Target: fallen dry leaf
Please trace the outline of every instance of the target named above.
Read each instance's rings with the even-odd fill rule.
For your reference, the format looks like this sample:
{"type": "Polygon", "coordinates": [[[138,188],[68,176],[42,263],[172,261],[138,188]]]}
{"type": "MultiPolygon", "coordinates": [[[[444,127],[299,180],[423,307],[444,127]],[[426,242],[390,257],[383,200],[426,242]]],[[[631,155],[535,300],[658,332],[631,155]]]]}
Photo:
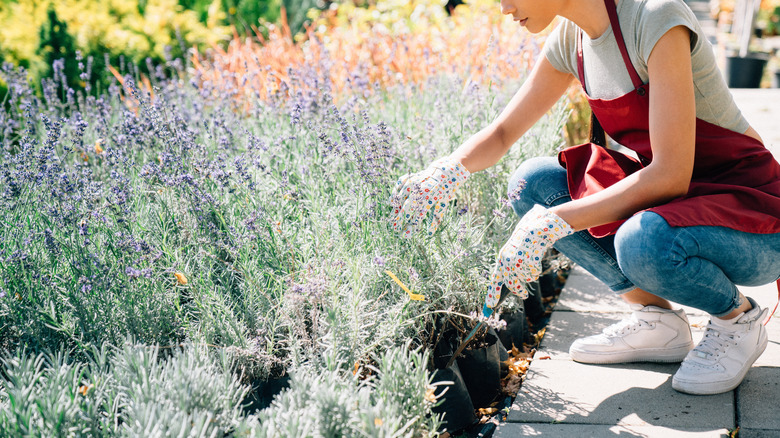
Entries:
{"type": "Polygon", "coordinates": [[[480,416],[491,415],[497,412],[498,410],[499,409],[493,407],[490,407],[486,408],[481,408],[477,409],[478,413],[480,416]]]}
{"type": "Polygon", "coordinates": [[[533,335],[534,339],[535,345],[539,345],[546,331],[546,328],[543,328],[533,335]]]}

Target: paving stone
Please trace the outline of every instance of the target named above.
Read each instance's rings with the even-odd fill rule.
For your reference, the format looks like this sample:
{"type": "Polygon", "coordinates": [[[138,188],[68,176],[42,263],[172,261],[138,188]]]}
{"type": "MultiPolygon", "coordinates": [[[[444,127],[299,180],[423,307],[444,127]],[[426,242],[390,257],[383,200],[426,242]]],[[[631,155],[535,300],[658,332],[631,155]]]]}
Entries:
{"type": "Polygon", "coordinates": [[[777,104],[780,99],[780,89],[730,89],[737,105],[745,117],[754,129],[759,133],[768,149],[772,152],[775,158],[780,162],[780,130],[777,123],[780,118],[780,105],[777,104]]]}
{"type": "Polygon", "coordinates": [[[671,378],[678,364],[664,364],[586,365],[567,360],[535,360],[530,368],[526,380],[516,398],[508,417],[508,422],[537,423],[559,422],[564,423],[633,426],[661,426],[673,428],[699,428],[709,430],[734,427],[734,392],[705,397],[699,397],[679,393],[671,388],[671,378]]]}
{"type": "Polygon", "coordinates": [[[754,364],[754,366],[761,366],[776,367],[780,366],[780,320],[775,316],[766,326],[768,332],[769,342],[767,348],[754,364]]]}
{"type": "MultiPolygon", "coordinates": [[[[611,292],[606,285],[579,266],[574,266],[555,307],[554,311],[599,312],[625,312],[629,311],[628,307],[620,297],[611,292]]],[[[778,301],[778,292],[776,282],[755,287],[745,286],[737,286],[744,295],[749,296],[757,301],[759,305],[773,309],[778,301]]],[[[707,315],[700,310],[680,305],[688,315],[707,315]]]]}
{"type": "Polygon", "coordinates": [[[628,308],[623,300],[612,292],[606,285],[579,266],[574,266],[570,273],[554,310],[559,311],[600,312],[623,312],[628,311],[628,308]]]}
{"type": "MultiPolygon", "coordinates": [[[[728,430],[707,428],[700,429],[674,428],[658,426],[633,426],[599,425],[551,424],[527,423],[505,423],[498,426],[493,436],[495,438],[510,438],[539,436],[549,438],[559,437],[564,438],[580,437],[595,438],[636,437],[649,438],[723,438],[728,437],[728,430]]],[[[739,438],[743,438],[742,432],[739,438]]]]}
{"type": "MultiPolygon", "coordinates": [[[[775,430],[776,436],[780,436],[780,418],[776,402],[778,391],[780,391],[780,367],[770,367],[754,366],[748,373],[745,379],[736,391],[737,397],[737,414],[740,426],[749,429],[770,429],[775,430]]],[[[740,432],[740,437],[744,436],[740,432]]]]}
{"type": "MultiPolygon", "coordinates": [[[[778,292],[776,282],[756,287],[738,286],[738,288],[743,294],[752,298],[762,307],[769,308],[771,312],[772,310],[778,302],[778,292]]],[[[780,324],[780,315],[775,317],[774,324],[780,324]]]]}
{"type": "MultiPolygon", "coordinates": [[[[628,316],[628,313],[586,313],[557,311],[553,313],[548,324],[536,357],[542,357],[549,356],[553,359],[571,359],[568,353],[569,347],[574,340],[581,337],[599,333],[606,327],[628,316]]],[[[703,316],[689,315],[689,319],[694,343],[698,343],[702,337],[708,318],[703,316]]],[[[776,338],[780,341],[780,332],[776,338]]],[[[780,355],[780,344],[777,349],[780,355]]],[[[780,330],[780,323],[777,328],[780,330]]]]}
{"type": "MultiPolygon", "coordinates": [[[[554,311],[596,312],[629,312],[629,307],[619,296],[615,294],[602,282],[579,266],[575,266],[572,270],[556,305],[554,311]]],[[[683,308],[688,315],[706,315],[700,310],[683,306],[677,306],[683,308]]]]}
{"type": "Polygon", "coordinates": [[[568,351],[570,345],[575,339],[592,334],[600,333],[602,329],[626,317],[626,313],[584,313],[557,311],[552,314],[548,324],[539,349],[535,356],[536,358],[549,356],[553,359],[571,360],[568,351]]]}
{"type": "Polygon", "coordinates": [[[776,430],[767,430],[744,428],[740,428],[739,434],[739,438],[776,438],[780,437],[780,431],[776,430]]]}

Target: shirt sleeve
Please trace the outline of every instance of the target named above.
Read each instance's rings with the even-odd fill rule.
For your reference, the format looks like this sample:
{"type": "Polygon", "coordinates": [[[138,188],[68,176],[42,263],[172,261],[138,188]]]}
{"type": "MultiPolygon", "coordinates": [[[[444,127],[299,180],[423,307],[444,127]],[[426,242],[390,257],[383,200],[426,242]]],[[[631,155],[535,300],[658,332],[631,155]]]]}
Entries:
{"type": "Polygon", "coordinates": [[[576,31],[573,30],[574,26],[570,21],[563,19],[549,35],[546,40],[542,53],[556,70],[566,73],[577,75],[576,59],[573,59],[572,53],[576,53],[576,31]]]}
{"type": "Polygon", "coordinates": [[[646,0],[646,4],[638,18],[636,39],[639,56],[645,66],[655,46],[662,36],[676,26],[686,26],[691,32],[691,40],[690,47],[693,51],[699,37],[696,30],[697,19],[690,9],[684,4],[683,0],[646,0]]]}

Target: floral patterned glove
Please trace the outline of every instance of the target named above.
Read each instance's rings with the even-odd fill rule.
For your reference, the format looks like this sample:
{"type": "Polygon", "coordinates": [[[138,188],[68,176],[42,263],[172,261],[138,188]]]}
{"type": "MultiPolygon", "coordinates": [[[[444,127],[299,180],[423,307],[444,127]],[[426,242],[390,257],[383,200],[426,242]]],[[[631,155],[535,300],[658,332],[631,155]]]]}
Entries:
{"type": "Polygon", "coordinates": [[[431,215],[427,229],[428,235],[433,234],[440,224],[445,210],[449,202],[454,196],[456,190],[470,175],[469,171],[457,161],[447,157],[433,162],[425,171],[402,176],[397,183],[390,201],[393,208],[394,215],[391,222],[395,231],[408,238],[418,230],[423,220],[430,211],[431,215]]]}
{"type": "Polygon", "coordinates": [[[523,284],[537,280],[541,274],[542,268],[542,259],[546,251],[558,240],[573,233],[573,229],[569,224],[554,213],[540,205],[536,205],[527,213],[520,220],[506,244],[502,247],[498,254],[492,277],[492,282],[488,289],[483,312],[494,308],[498,303],[503,284],[512,292],[524,299],[529,295],[523,284]]]}

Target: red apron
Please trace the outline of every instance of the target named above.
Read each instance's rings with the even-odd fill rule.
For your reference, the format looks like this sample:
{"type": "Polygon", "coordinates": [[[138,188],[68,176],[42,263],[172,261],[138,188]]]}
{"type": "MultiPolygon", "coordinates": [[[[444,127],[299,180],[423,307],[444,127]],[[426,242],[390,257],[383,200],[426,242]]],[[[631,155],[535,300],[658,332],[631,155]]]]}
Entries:
{"type": "MultiPolygon", "coordinates": [[[[780,233],[780,165],[762,143],[746,135],[723,128],[696,118],[695,158],[693,173],[688,193],[665,204],[647,209],[662,216],[673,227],[702,225],[721,226],[752,233],[780,233]]],[[[567,170],[568,186],[573,199],[579,199],[604,189],[650,163],[652,159],[649,131],[649,85],[643,83],[630,60],[620,28],[614,0],[605,0],[611,25],[625,64],[636,90],[614,99],[588,99],[591,108],[607,134],[620,144],[636,151],[639,160],[592,143],[570,147],[559,153],[559,161],[567,170]]],[[[603,237],[614,233],[624,220],[591,228],[587,230],[595,237],[603,237]]],[[[582,31],[579,29],[577,50],[579,79],[586,94],[582,53],[582,31]]]]}

